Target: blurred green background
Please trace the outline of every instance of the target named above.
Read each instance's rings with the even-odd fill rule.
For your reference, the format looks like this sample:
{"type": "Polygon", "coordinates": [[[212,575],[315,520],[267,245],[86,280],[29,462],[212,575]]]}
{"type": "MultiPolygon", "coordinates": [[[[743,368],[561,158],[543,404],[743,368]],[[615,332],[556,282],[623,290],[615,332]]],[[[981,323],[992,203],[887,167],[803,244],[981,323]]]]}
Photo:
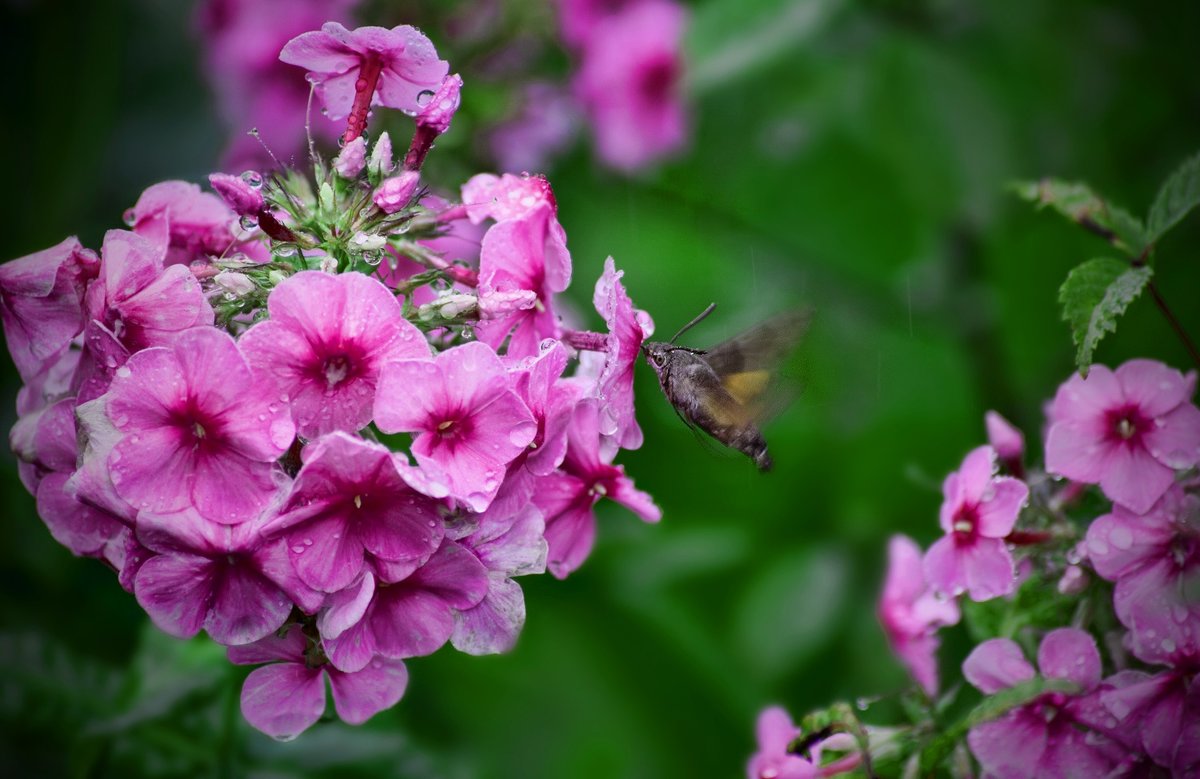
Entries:
{"type": "MultiPolygon", "coordinates": [[[[761,477],[746,460],[701,447],[665,403],[649,370],[639,369],[638,404],[647,444],[619,460],[665,510],[662,524],[647,527],[617,507],[601,505],[598,549],[571,579],[525,578],[529,622],[514,653],[475,659],[447,650],[411,662],[406,700],[361,728],[323,723],[292,744],[275,744],[233,717],[241,676],[206,639],[184,644],[161,636],[101,564],[72,558],[42,527],[6,450],[0,472],[6,504],[0,571],[0,769],[7,776],[699,777],[742,776],[759,708],[778,701],[797,715],[837,699],[897,692],[907,684],[874,620],[887,535],[906,531],[925,545],[935,537],[940,478],[983,438],[983,411],[996,408],[1023,428],[1037,454],[1042,403],[1072,370],[1072,349],[1056,305],[1057,286],[1075,263],[1111,253],[1100,240],[1009,195],[1007,181],[1049,175],[1085,179],[1116,202],[1143,214],[1161,180],[1200,144],[1199,5],[1191,2],[708,0],[694,3],[688,45],[695,134],[687,155],[631,181],[603,170],[582,145],[549,171],[576,266],[571,297],[588,316],[591,286],[608,254],[615,256],[635,303],[651,312],[665,338],[714,299],[719,311],[685,340],[703,347],[789,305],[812,304],[818,313],[804,352],[809,388],[800,401],[767,430],[777,471],[761,477]]],[[[205,179],[224,141],[202,76],[187,3],[7,1],[0,12],[5,99],[4,258],[20,256],[75,234],[93,248],[146,186],[165,178],[205,179]]],[[[1200,334],[1197,290],[1200,219],[1193,217],[1158,247],[1158,285],[1192,334],[1200,334]]],[[[1186,355],[1156,309],[1142,299],[1097,356],[1109,365],[1143,354],[1187,369],[1186,355]]],[[[959,662],[969,647],[960,627],[947,634],[943,670],[959,662]]],[[[470,122],[458,123],[433,157],[469,148],[470,122]]],[[[11,426],[17,380],[5,361],[3,426],[11,426]]],[[[404,2],[375,5],[392,24],[410,20],[404,2]]],[[[864,715],[880,723],[898,716],[887,698],[864,715]]],[[[435,4],[411,4],[413,18],[426,19],[435,4]]]]}

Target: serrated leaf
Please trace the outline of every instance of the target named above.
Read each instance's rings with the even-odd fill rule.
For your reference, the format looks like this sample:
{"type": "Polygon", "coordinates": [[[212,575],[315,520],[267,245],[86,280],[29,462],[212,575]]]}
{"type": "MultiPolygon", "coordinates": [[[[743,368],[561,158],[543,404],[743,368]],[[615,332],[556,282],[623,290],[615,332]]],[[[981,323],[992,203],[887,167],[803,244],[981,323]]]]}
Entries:
{"type": "Polygon", "coordinates": [[[1063,319],[1069,323],[1077,350],[1076,362],[1081,374],[1085,377],[1096,347],[1105,334],[1115,331],[1117,320],[1129,305],[1143,290],[1152,276],[1152,269],[1148,266],[1131,267],[1128,263],[1111,258],[1096,258],[1083,263],[1070,271],[1059,292],[1059,300],[1063,307],[1063,319]]]}
{"type": "Polygon", "coordinates": [[[1200,154],[1196,154],[1184,162],[1166,181],[1160,189],[1150,209],[1147,219],[1147,238],[1149,243],[1155,242],[1190,211],[1200,204],[1200,154]]]}
{"type": "Polygon", "coordinates": [[[1039,181],[1015,183],[1012,188],[1019,196],[1041,208],[1050,207],[1092,232],[1100,236],[1131,257],[1137,257],[1150,242],[1141,221],[1127,211],[1103,199],[1085,183],[1046,178],[1039,181]]]}

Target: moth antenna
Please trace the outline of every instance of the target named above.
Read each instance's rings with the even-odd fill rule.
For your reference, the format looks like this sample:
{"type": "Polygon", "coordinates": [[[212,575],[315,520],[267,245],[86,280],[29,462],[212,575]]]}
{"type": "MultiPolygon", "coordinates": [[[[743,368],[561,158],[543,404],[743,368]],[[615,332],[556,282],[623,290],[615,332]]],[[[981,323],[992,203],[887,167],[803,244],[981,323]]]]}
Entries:
{"type": "Polygon", "coordinates": [[[715,302],[708,305],[701,313],[688,323],[681,328],[672,338],[668,343],[672,344],[687,331],[702,321],[715,310],[716,306],[715,302]]]}

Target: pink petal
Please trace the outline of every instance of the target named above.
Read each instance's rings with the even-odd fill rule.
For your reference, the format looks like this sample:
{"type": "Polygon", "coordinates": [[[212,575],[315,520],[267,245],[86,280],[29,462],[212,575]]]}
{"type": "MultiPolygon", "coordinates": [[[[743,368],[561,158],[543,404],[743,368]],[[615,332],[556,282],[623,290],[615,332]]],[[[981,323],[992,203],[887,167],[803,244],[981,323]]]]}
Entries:
{"type": "Polygon", "coordinates": [[[1047,734],[1045,724],[1021,709],[1003,715],[1000,719],[981,724],[970,730],[967,741],[972,752],[979,761],[987,776],[997,779],[1030,779],[1039,775],[1038,767],[1047,746],[1047,734]]]}
{"type": "Polygon", "coordinates": [[[883,603],[911,604],[926,591],[927,587],[922,566],[922,553],[918,545],[910,538],[900,533],[890,537],[888,544],[888,567],[881,597],[883,603]]]}
{"type": "Polygon", "coordinates": [[[248,644],[263,638],[280,628],[285,622],[292,609],[292,603],[276,585],[264,577],[249,560],[242,558],[215,577],[210,610],[204,625],[206,632],[218,643],[229,645],[248,644]]]}
{"type": "Polygon", "coordinates": [[[1159,417],[1187,401],[1189,395],[1187,383],[1180,372],[1156,361],[1145,359],[1135,359],[1126,362],[1115,370],[1115,375],[1127,402],[1137,405],[1143,415],[1149,417],[1159,417]]]}
{"type": "Polygon", "coordinates": [[[960,552],[952,535],[946,535],[934,542],[926,552],[923,563],[924,576],[929,585],[937,591],[950,596],[956,596],[966,590],[967,576],[964,566],[965,556],[960,552]]]}
{"type": "Polygon", "coordinates": [[[631,510],[643,520],[649,522],[657,522],[662,518],[661,509],[654,503],[653,499],[649,494],[634,488],[632,480],[622,474],[614,482],[609,494],[611,499],[631,510]]]}
{"type": "Polygon", "coordinates": [[[985,537],[1003,538],[1011,532],[1022,508],[1028,502],[1029,490],[1025,483],[1011,477],[1000,477],[993,480],[990,486],[986,488],[981,500],[978,504],[978,532],[985,537]]]}
{"type": "Polygon", "coordinates": [[[968,592],[971,599],[977,602],[1008,594],[1014,591],[1016,584],[1016,573],[1013,560],[1003,541],[982,537],[976,539],[974,543],[960,548],[960,552],[963,556],[962,564],[966,574],[968,592]]]}
{"type": "Polygon", "coordinates": [[[333,594],[327,600],[327,607],[318,617],[317,626],[321,635],[327,639],[334,639],[361,621],[375,593],[375,578],[368,570],[356,584],[333,594]]]}
{"type": "Polygon", "coordinates": [[[1055,424],[1064,421],[1086,422],[1100,418],[1110,409],[1124,405],[1124,396],[1119,381],[1111,370],[1102,365],[1092,365],[1085,380],[1076,372],[1059,388],[1054,399],[1050,417],[1055,424]]]}
{"type": "Polygon", "coordinates": [[[1046,468],[1048,472],[1086,483],[1098,483],[1109,470],[1109,459],[1115,447],[1105,440],[1101,417],[1082,421],[1068,420],[1055,423],[1049,430],[1046,443],[1046,468]]]}
{"type": "Polygon", "coordinates": [[[1098,482],[1107,497],[1139,514],[1146,513],[1174,482],[1174,472],[1154,459],[1147,451],[1139,446],[1118,445],[1113,448],[1108,461],[1106,471],[1098,482]]]}
{"type": "Polygon", "coordinates": [[[1143,435],[1146,448],[1156,460],[1168,467],[1175,469],[1186,469],[1195,466],[1200,460],[1200,409],[1189,403],[1177,408],[1154,421],[1154,426],[1143,435]]]}
{"type": "Polygon", "coordinates": [[[1052,631],[1043,638],[1038,651],[1038,666],[1043,676],[1049,679],[1063,679],[1079,684],[1082,693],[1094,688],[1099,683],[1102,671],[1100,657],[1094,639],[1086,632],[1072,628],[1061,628],[1052,631]]]}
{"type": "Polygon", "coordinates": [[[458,613],[454,629],[449,640],[456,649],[467,654],[478,655],[503,653],[512,649],[525,622],[525,602],[521,588],[517,583],[501,575],[492,574],[490,587],[484,599],[475,606],[458,613]]]}
{"type": "Polygon", "coordinates": [[[760,751],[767,753],[784,753],[793,739],[800,735],[800,731],[794,724],[788,712],[781,707],[773,706],[762,711],[757,719],[756,728],[757,741],[760,751]]]}
{"type": "Polygon", "coordinates": [[[377,658],[360,671],[353,673],[344,673],[330,668],[329,673],[335,708],[340,718],[349,724],[358,725],[365,722],[377,713],[393,706],[402,698],[407,685],[408,673],[402,661],[377,658]]]}
{"type": "Polygon", "coordinates": [[[327,22],[320,31],[307,32],[294,38],[285,45],[280,53],[279,58],[282,62],[300,67],[319,73],[343,73],[361,65],[362,55],[348,46],[346,42],[349,32],[346,28],[336,22],[327,22]]]}
{"type": "Polygon", "coordinates": [[[1034,668],[1027,662],[1019,646],[1011,640],[998,638],[985,641],[977,646],[968,656],[962,666],[964,678],[982,692],[989,695],[1034,678],[1035,674],[1034,668]]]}
{"type": "Polygon", "coordinates": [[[274,634],[251,644],[227,647],[226,654],[231,663],[245,665],[282,661],[301,661],[307,645],[307,639],[300,629],[293,627],[281,638],[274,634]]]}
{"type": "Polygon", "coordinates": [[[961,494],[964,500],[973,503],[979,503],[991,487],[993,478],[996,472],[996,453],[991,447],[986,445],[978,447],[967,454],[958,471],[960,483],[961,494]]]}
{"type": "Polygon", "coordinates": [[[249,674],[241,691],[241,707],[243,715],[252,726],[278,740],[289,741],[317,722],[325,711],[325,691],[322,670],[310,669],[299,663],[277,663],[256,669],[249,674]]]}
{"type": "Polygon", "coordinates": [[[1142,516],[1137,516],[1120,506],[1115,506],[1112,513],[1101,516],[1092,522],[1087,531],[1086,546],[1088,557],[1097,573],[1112,582],[1129,574],[1138,566],[1152,562],[1174,535],[1174,530],[1169,517],[1165,516],[1160,502],[1152,513],[1142,516]]]}
{"type": "Polygon", "coordinates": [[[99,554],[111,540],[119,534],[123,526],[112,514],[80,503],[65,489],[69,474],[63,473],[50,473],[42,480],[37,490],[37,512],[45,522],[55,540],[67,547],[73,554],[90,556],[99,554]]]}
{"type": "Polygon", "coordinates": [[[1020,461],[1024,451],[1024,437],[1020,430],[1014,426],[998,413],[990,410],[985,414],[985,424],[989,443],[995,450],[1001,459],[1007,461],[1020,461]]]}
{"type": "Polygon", "coordinates": [[[431,418],[441,410],[440,402],[445,392],[441,371],[433,360],[402,360],[385,364],[382,368],[375,402],[374,417],[379,428],[386,433],[423,431],[429,425],[431,418]]]}
{"type": "Polygon", "coordinates": [[[203,625],[208,614],[214,578],[214,565],[210,559],[189,555],[160,555],[151,558],[142,565],[135,578],[134,589],[139,604],[147,611],[155,625],[176,638],[189,638],[197,634],[203,625]]]}

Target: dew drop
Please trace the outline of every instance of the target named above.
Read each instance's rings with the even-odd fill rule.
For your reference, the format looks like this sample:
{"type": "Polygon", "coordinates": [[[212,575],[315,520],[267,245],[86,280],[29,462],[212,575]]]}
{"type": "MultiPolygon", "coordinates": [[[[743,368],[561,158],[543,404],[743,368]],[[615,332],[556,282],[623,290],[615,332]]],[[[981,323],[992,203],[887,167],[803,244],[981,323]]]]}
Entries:
{"type": "Polygon", "coordinates": [[[313,542],[311,538],[305,538],[303,541],[304,546],[308,547],[313,545],[313,542]]]}
{"type": "Polygon", "coordinates": [[[258,221],[256,217],[249,215],[243,215],[238,222],[243,230],[254,230],[258,225],[258,221]]]}
{"type": "Polygon", "coordinates": [[[246,170],[241,174],[240,178],[251,187],[255,189],[261,188],[263,184],[263,178],[259,172],[252,170],[246,170]]]}
{"type": "Polygon", "coordinates": [[[306,547],[302,545],[296,545],[292,547],[292,551],[297,554],[300,554],[304,552],[306,547]]]}
{"type": "Polygon", "coordinates": [[[137,222],[135,211],[132,207],[124,211],[122,216],[124,223],[128,226],[133,227],[137,222]]]}
{"type": "Polygon", "coordinates": [[[435,93],[430,90],[423,90],[416,95],[416,102],[419,107],[424,107],[428,105],[435,93]]]}
{"type": "Polygon", "coordinates": [[[290,257],[295,255],[297,251],[296,247],[291,244],[282,244],[274,248],[274,254],[279,257],[290,257]]]}
{"type": "Polygon", "coordinates": [[[1116,526],[1111,529],[1108,540],[1115,548],[1122,550],[1127,550],[1131,548],[1133,540],[1131,532],[1127,527],[1121,526],[1116,526]]]}
{"type": "Polygon", "coordinates": [[[1165,638],[1160,642],[1160,646],[1163,651],[1169,653],[1173,653],[1176,649],[1176,643],[1170,638],[1165,638]]]}

